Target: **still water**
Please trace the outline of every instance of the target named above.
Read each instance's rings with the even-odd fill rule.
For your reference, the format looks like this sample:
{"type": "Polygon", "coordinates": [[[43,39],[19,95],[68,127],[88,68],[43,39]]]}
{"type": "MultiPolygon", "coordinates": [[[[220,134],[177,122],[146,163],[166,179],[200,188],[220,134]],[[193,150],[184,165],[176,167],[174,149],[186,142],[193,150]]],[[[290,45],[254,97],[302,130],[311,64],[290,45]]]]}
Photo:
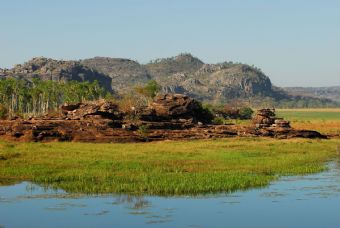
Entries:
{"type": "Polygon", "coordinates": [[[60,190],[45,189],[36,185],[26,182],[10,186],[0,187],[0,227],[112,227],[262,227],[329,227],[340,228],[340,162],[331,162],[328,171],[314,175],[293,177],[285,177],[265,188],[212,196],[194,197],[155,197],[151,196],[139,197],[120,195],[89,196],[68,194],[60,190]]]}

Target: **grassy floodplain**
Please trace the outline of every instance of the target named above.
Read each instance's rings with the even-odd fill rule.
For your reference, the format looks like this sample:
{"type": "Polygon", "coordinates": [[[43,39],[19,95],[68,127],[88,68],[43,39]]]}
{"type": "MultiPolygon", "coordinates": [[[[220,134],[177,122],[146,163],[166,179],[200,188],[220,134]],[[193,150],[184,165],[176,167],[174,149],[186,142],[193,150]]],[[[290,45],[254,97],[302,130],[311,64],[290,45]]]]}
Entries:
{"type": "Polygon", "coordinates": [[[277,110],[277,115],[291,121],[292,127],[299,129],[309,129],[318,131],[324,134],[336,135],[340,135],[340,108],[336,109],[281,109],[277,110]]]}
{"type": "Polygon", "coordinates": [[[0,177],[4,180],[29,180],[44,185],[61,188],[69,192],[90,193],[118,193],[170,195],[212,193],[263,186],[283,175],[294,175],[318,172],[324,169],[324,163],[336,155],[336,147],[339,142],[338,140],[280,140],[261,138],[235,138],[231,139],[169,142],[164,142],[125,144],[98,144],[76,143],[17,143],[0,142],[0,177]]]}
{"type": "MultiPolygon", "coordinates": [[[[0,142],[0,184],[26,180],[51,187],[61,188],[69,192],[78,193],[117,193],[165,195],[198,194],[223,192],[254,187],[264,186],[284,175],[294,175],[307,174],[321,171],[325,169],[325,162],[337,156],[339,152],[340,139],[320,140],[299,139],[281,140],[266,138],[232,138],[216,140],[171,141],[144,143],[114,144],[66,143],[24,143],[0,142]]],[[[278,110],[279,115],[291,120],[294,127],[308,129],[321,130],[325,133],[335,132],[340,121],[340,110],[278,110]]]]}

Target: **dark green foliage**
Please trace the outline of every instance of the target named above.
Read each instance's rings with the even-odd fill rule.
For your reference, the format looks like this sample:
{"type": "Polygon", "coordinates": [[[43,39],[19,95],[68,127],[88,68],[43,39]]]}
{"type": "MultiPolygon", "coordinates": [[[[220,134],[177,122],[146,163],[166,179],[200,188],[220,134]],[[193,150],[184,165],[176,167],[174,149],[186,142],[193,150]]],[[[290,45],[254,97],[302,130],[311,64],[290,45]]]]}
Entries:
{"type": "Polygon", "coordinates": [[[52,111],[57,111],[60,105],[66,102],[80,102],[98,99],[105,96],[105,92],[103,88],[100,87],[97,81],[91,82],[80,82],[72,81],[68,82],[50,81],[52,80],[43,81],[38,79],[34,79],[31,81],[20,80],[9,78],[9,79],[0,79],[0,102],[3,107],[2,112],[0,109],[0,116],[4,116],[7,112],[9,116],[25,114],[36,115],[45,114],[52,111]]]}
{"type": "Polygon", "coordinates": [[[150,80],[144,87],[139,86],[135,88],[136,91],[141,94],[148,97],[153,98],[155,97],[160,90],[161,88],[159,84],[154,80],[150,80]]]}
{"type": "Polygon", "coordinates": [[[198,108],[195,111],[194,116],[200,117],[197,120],[203,123],[207,124],[211,123],[214,117],[214,116],[210,109],[204,106],[200,102],[196,101],[197,103],[198,108]]]}
{"type": "Polygon", "coordinates": [[[213,121],[213,123],[217,121],[221,124],[221,120],[230,119],[251,119],[254,112],[250,107],[244,106],[240,108],[238,108],[239,106],[235,104],[233,105],[236,105],[232,107],[228,105],[221,105],[223,104],[217,105],[208,104],[204,106],[211,111],[211,113],[216,117],[213,121]]]}
{"type": "Polygon", "coordinates": [[[250,107],[244,107],[240,109],[239,112],[240,119],[251,119],[254,112],[250,107]]]}
{"type": "Polygon", "coordinates": [[[5,106],[1,104],[0,107],[0,119],[5,119],[6,118],[8,114],[8,110],[5,106]]]}
{"type": "Polygon", "coordinates": [[[221,125],[225,123],[225,119],[222,117],[215,117],[212,121],[212,123],[217,125],[221,125]]]}
{"type": "Polygon", "coordinates": [[[139,126],[139,127],[137,131],[140,137],[142,137],[144,141],[149,141],[148,136],[147,138],[147,134],[149,131],[149,127],[146,125],[143,125],[139,126]]]}
{"type": "Polygon", "coordinates": [[[158,92],[159,92],[161,88],[155,80],[150,80],[152,81],[149,81],[145,87],[144,86],[147,95],[153,98],[154,97],[155,97],[158,92]]]}

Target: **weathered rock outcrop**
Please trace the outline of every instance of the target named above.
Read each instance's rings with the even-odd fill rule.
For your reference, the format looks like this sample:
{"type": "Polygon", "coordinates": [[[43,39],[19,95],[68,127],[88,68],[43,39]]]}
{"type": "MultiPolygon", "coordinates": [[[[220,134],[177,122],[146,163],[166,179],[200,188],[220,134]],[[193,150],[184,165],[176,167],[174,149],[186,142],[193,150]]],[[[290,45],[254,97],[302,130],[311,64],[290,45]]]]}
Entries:
{"type": "Polygon", "coordinates": [[[287,129],[268,128],[256,129],[258,128],[232,125],[195,125],[191,127],[178,129],[174,124],[166,125],[162,124],[158,126],[152,124],[158,122],[145,122],[141,124],[148,126],[145,131],[141,131],[140,128],[131,129],[122,127],[114,124],[113,120],[103,119],[65,120],[61,119],[55,120],[48,120],[37,119],[33,120],[0,121],[0,139],[19,141],[67,141],[90,142],[137,142],[144,141],[175,140],[198,139],[236,137],[234,136],[246,137],[272,137],[281,139],[301,137],[302,138],[325,138],[327,137],[315,131],[287,129]]]}
{"type": "Polygon", "coordinates": [[[260,128],[273,127],[286,128],[290,128],[290,122],[285,120],[282,118],[277,118],[274,109],[259,109],[261,110],[257,110],[257,112],[253,119],[253,123],[254,123],[256,127],[260,128]]]}
{"type": "Polygon", "coordinates": [[[159,95],[154,98],[154,102],[152,103],[142,111],[140,118],[145,121],[163,122],[170,121],[174,124],[174,122],[181,123],[191,124],[195,124],[199,122],[206,123],[210,123],[213,117],[210,113],[203,109],[200,102],[186,95],[180,94],[166,94],[162,95],[159,95]]]}
{"type": "Polygon", "coordinates": [[[263,116],[258,121],[271,123],[263,127],[248,126],[226,125],[214,125],[204,124],[203,119],[208,119],[198,102],[191,98],[184,95],[176,94],[169,94],[162,96],[158,96],[155,100],[145,111],[141,116],[138,112],[132,119],[126,118],[126,113],[121,112],[118,105],[103,100],[94,102],[63,105],[61,108],[61,113],[59,117],[50,117],[32,118],[25,120],[21,119],[7,120],[0,120],[0,138],[18,141],[70,141],[93,142],[129,142],[163,140],[203,139],[208,138],[219,138],[236,136],[257,137],[262,136],[280,138],[290,138],[294,137],[311,138],[327,138],[316,131],[300,130],[296,130],[289,127],[276,126],[274,114],[271,110],[265,109],[258,112],[259,116],[263,116]],[[200,118],[203,122],[197,122],[200,118]]]}
{"type": "Polygon", "coordinates": [[[160,95],[156,97],[154,101],[151,105],[151,108],[155,110],[155,115],[161,118],[167,119],[190,118],[199,118],[199,116],[195,116],[195,114],[199,111],[201,107],[199,103],[195,100],[185,95],[181,94],[166,94],[164,95],[160,95]]]}
{"type": "Polygon", "coordinates": [[[111,102],[108,102],[104,100],[103,100],[98,101],[85,103],[71,104],[66,104],[61,106],[61,112],[64,117],[70,119],[76,120],[93,118],[102,119],[121,120],[123,115],[118,109],[118,105],[111,102]]]}

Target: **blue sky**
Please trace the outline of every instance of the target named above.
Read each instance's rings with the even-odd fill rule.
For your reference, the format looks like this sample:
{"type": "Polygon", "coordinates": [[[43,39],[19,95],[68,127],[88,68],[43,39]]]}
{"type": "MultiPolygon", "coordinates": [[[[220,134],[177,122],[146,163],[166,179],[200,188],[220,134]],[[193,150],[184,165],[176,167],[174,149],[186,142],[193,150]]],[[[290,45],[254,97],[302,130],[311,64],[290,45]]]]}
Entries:
{"type": "Polygon", "coordinates": [[[35,56],[42,56],[60,59],[79,59],[97,56],[119,57],[128,58],[144,63],[155,58],[173,56],[183,52],[189,52],[208,63],[231,61],[253,64],[261,68],[271,79],[274,84],[280,86],[325,86],[340,85],[340,1],[336,0],[189,0],[60,0],[0,0],[0,68],[8,68],[17,63],[22,63],[35,56]]]}

